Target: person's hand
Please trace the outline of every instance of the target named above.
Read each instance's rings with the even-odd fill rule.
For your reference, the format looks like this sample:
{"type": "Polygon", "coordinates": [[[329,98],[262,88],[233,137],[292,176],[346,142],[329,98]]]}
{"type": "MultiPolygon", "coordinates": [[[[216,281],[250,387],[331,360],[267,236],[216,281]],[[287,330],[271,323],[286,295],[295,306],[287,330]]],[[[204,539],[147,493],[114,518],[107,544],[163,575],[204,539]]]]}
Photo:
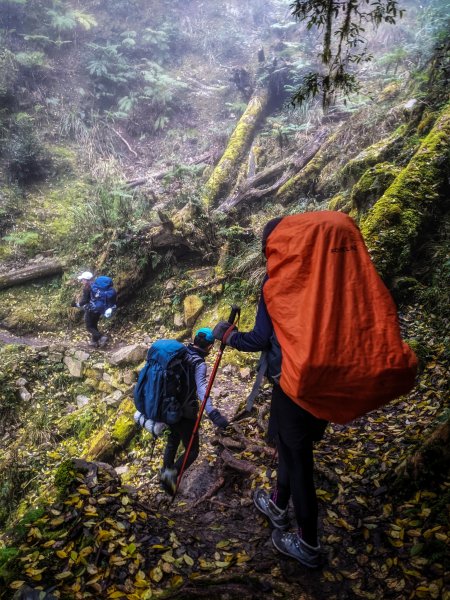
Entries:
{"type": "Polygon", "coordinates": [[[229,335],[226,341],[225,342],[226,344],[228,340],[231,336],[231,333],[233,333],[237,332],[237,330],[236,326],[226,321],[219,321],[221,322],[217,323],[213,330],[213,334],[215,338],[216,339],[222,342],[223,341],[223,337],[226,332],[232,325],[232,331],[229,335]]]}
{"type": "Polygon", "coordinates": [[[208,415],[213,424],[223,430],[227,428],[229,425],[229,421],[221,414],[219,410],[215,409],[213,409],[209,415],[208,415]]]}

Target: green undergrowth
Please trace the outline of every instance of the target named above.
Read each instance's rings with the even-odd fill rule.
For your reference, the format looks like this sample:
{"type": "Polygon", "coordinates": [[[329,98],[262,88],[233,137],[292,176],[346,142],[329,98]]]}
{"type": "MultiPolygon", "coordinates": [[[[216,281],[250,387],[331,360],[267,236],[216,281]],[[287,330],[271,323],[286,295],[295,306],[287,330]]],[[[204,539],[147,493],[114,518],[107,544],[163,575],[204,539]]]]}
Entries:
{"type": "Polygon", "coordinates": [[[0,290],[0,322],[9,329],[21,334],[35,334],[39,332],[54,330],[65,323],[68,314],[61,305],[60,297],[61,287],[61,277],[52,277],[37,282],[0,290]]]}

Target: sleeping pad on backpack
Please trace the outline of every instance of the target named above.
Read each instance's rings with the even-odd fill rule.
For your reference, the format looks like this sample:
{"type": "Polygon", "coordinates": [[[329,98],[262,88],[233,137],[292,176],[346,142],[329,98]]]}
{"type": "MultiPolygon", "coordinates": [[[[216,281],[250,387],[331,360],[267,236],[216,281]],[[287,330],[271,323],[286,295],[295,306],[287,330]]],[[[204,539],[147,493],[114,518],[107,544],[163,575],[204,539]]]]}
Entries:
{"type": "Polygon", "coordinates": [[[280,384],[283,390],[292,400],[317,417],[339,423],[345,423],[378,407],[407,392],[413,387],[417,368],[417,360],[413,352],[401,338],[396,307],[387,289],[376,271],[359,230],[351,218],[342,213],[330,211],[299,214],[285,217],[269,235],[266,247],[268,279],[263,288],[264,297],[282,352],[282,370],[280,384]]]}

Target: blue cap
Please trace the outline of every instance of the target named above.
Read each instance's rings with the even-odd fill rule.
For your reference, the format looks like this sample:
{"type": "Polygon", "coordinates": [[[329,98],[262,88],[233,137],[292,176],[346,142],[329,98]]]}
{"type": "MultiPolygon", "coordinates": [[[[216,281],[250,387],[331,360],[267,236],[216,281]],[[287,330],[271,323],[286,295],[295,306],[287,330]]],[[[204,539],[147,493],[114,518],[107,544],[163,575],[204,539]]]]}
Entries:
{"type": "Polygon", "coordinates": [[[195,337],[199,336],[204,338],[208,343],[213,343],[216,341],[215,340],[212,329],[206,327],[202,328],[201,328],[196,332],[195,337]]]}

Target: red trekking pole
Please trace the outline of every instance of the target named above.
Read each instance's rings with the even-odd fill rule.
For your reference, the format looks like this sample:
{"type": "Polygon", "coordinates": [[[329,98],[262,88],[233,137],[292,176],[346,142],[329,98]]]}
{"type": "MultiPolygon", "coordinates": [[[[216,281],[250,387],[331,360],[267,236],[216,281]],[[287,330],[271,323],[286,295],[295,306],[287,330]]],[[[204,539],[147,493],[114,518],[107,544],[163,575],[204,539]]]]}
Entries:
{"type": "Polygon", "coordinates": [[[220,346],[209,380],[208,384],[197,418],[187,449],[186,448],[184,459],[177,480],[175,491],[171,502],[173,502],[177,493],[185,468],[186,463],[193,443],[194,438],[199,428],[200,422],[218,369],[226,344],[226,340],[234,328],[234,322],[236,318],[240,313],[240,307],[233,305],[228,319],[230,326],[223,336],[220,346]]]}

